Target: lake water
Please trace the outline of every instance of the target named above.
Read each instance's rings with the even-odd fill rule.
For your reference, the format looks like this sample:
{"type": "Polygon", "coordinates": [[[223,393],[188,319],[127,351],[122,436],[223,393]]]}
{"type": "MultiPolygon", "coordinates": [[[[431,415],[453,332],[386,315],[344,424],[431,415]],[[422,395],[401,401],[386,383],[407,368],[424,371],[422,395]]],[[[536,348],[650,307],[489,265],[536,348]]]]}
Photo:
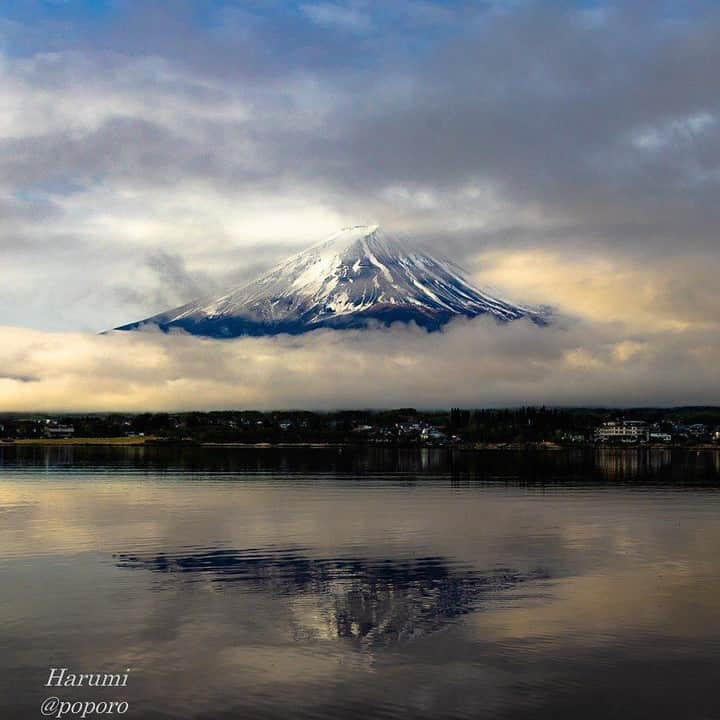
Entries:
{"type": "Polygon", "coordinates": [[[125,701],[130,718],[686,718],[720,718],[720,453],[714,452],[612,450],[544,453],[422,451],[276,450],[137,448],[117,449],[4,447],[0,449],[0,718],[37,718],[44,698],[56,695],[61,701],[125,701]],[[68,673],[128,673],[125,687],[45,687],[51,668],[68,668],[68,673]]]}

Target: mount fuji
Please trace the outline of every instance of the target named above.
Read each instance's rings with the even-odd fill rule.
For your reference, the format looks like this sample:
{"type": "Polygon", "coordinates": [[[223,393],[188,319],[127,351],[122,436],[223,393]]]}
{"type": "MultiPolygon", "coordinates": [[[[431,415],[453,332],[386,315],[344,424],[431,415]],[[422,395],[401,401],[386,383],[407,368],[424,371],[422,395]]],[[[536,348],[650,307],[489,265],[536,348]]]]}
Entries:
{"type": "Polygon", "coordinates": [[[133,330],[153,325],[164,331],[180,329],[192,334],[218,338],[304,333],[319,328],[363,328],[375,323],[413,322],[429,330],[437,330],[455,317],[473,317],[488,314],[503,322],[526,318],[538,325],[548,324],[547,310],[513,304],[474,287],[464,277],[463,271],[452,263],[410,247],[406,242],[390,236],[376,225],[349,227],[287,260],[252,282],[234,289],[218,298],[199,300],[140,321],[122,326],[115,330],[133,330]]]}

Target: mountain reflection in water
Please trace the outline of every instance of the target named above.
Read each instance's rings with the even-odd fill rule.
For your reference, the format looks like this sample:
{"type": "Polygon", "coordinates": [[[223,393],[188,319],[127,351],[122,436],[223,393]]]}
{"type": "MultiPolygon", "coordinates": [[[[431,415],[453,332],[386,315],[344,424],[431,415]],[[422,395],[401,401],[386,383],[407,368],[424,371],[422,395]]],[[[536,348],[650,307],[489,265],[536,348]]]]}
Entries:
{"type": "Polygon", "coordinates": [[[312,559],[300,550],[274,551],[263,549],[212,549],[185,555],[160,554],[150,557],[121,553],[115,555],[116,565],[121,568],[144,569],[159,573],[200,575],[214,583],[243,583],[243,589],[286,597],[289,601],[293,631],[297,640],[318,639],[346,639],[365,650],[401,643],[441,629],[457,617],[475,610],[499,592],[509,590],[520,584],[549,577],[546,571],[538,569],[526,574],[506,567],[483,573],[459,566],[437,556],[403,560],[369,560],[358,558],[312,559]],[[309,613],[307,605],[309,599],[313,608],[309,613]]]}

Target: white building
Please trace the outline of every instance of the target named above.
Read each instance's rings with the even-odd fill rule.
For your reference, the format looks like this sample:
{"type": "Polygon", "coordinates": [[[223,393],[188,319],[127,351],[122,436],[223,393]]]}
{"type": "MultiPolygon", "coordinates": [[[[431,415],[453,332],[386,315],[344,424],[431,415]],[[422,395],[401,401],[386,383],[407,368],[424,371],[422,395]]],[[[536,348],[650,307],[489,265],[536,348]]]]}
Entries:
{"type": "Polygon", "coordinates": [[[432,427],[427,427],[422,429],[421,434],[422,440],[429,441],[444,441],[447,437],[445,433],[436,428],[432,427]]]}
{"type": "Polygon", "coordinates": [[[649,439],[654,442],[659,442],[668,443],[672,441],[672,435],[667,433],[657,432],[650,432],[649,439]]]}
{"type": "Polygon", "coordinates": [[[595,429],[595,440],[607,442],[607,441],[634,442],[647,441],[649,437],[649,428],[647,423],[643,421],[609,421],[604,423],[595,429]]]}
{"type": "Polygon", "coordinates": [[[73,437],[75,431],[73,426],[56,424],[48,424],[44,429],[44,435],[48,438],[58,438],[65,439],[73,437]]]}

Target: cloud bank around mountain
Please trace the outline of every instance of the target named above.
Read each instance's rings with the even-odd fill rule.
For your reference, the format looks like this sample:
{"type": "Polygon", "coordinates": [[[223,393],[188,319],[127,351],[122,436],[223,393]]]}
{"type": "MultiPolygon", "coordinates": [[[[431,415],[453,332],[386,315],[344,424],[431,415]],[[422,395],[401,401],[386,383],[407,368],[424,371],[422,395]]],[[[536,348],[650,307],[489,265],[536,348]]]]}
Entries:
{"type": "Polygon", "coordinates": [[[2,327],[0,394],[4,410],[171,410],[241,408],[307,408],[320,409],[405,406],[434,407],[521,404],[562,404],[623,405],[646,404],[649,397],[657,404],[693,404],[720,403],[717,369],[720,364],[720,333],[707,334],[690,328],[658,331],[639,336],[622,332],[622,325],[573,322],[542,329],[522,320],[504,326],[484,317],[452,322],[443,332],[429,333],[414,326],[396,326],[365,331],[317,331],[301,336],[208,340],[182,333],[165,335],[156,331],[102,335],[53,333],[2,327]]]}

